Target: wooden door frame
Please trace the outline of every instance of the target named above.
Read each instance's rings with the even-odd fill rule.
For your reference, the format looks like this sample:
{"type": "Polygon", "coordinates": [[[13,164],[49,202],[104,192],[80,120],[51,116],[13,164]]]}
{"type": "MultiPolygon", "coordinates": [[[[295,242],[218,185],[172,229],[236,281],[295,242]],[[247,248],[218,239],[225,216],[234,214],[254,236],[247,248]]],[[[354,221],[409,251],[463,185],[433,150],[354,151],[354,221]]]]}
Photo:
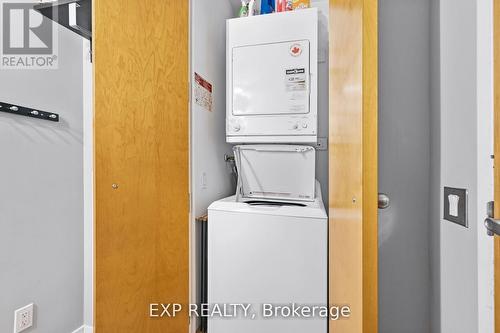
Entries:
{"type": "Polygon", "coordinates": [[[330,333],[373,333],[378,331],[378,212],[377,204],[378,186],[377,178],[378,138],[377,110],[378,106],[378,0],[330,0],[329,17],[330,26],[329,77],[329,217],[329,305],[349,305],[352,313],[350,318],[329,322],[330,333]]]}

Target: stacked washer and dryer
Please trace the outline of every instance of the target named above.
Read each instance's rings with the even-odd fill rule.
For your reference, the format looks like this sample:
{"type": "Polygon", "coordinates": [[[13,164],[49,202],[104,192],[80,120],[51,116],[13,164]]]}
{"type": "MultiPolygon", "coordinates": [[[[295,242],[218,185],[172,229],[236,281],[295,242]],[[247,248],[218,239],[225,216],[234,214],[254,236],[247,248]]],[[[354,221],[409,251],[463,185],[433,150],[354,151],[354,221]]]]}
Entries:
{"type": "Polygon", "coordinates": [[[315,176],[315,144],[317,140],[317,81],[318,13],[316,8],[303,10],[227,20],[227,66],[226,141],[235,144],[234,151],[238,175],[236,195],[212,203],[208,209],[208,304],[251,304],[246,317],[240,312],[236,318],[209,317],[208,322],[208,333],[274,333],[278,332],[297,333],[327,333],[327,317],[300,318],[279,310],[278,306],[327,306],[327,217],[321,196],[320,185],[315,176]]]}

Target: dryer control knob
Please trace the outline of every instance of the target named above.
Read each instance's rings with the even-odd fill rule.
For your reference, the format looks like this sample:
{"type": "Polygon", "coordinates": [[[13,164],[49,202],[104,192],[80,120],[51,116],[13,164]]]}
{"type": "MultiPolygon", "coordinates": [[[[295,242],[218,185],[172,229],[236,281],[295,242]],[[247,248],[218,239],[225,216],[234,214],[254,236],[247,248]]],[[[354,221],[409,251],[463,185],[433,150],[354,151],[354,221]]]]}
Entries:
{"type": "Polygon", "coordinates": [[[302,127],[305,128],[309,127],[308,126],[307,123],[302,123],[302,127]]]}
{"type": "Polygon", "coordinates": [[[235,124],[233,127],[233,130],[236,132],[240,131],[241,128],[239,124],[235,124]]]}

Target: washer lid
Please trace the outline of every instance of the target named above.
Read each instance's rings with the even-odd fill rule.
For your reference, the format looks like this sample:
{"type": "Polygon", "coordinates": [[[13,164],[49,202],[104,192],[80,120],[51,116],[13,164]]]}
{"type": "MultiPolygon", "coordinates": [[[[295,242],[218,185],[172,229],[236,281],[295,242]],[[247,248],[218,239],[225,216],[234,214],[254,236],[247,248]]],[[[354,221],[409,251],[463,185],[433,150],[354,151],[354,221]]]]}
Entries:
{"type": "Polygon", "coordinates": [[[320,185],[319,182],[316,182],[316,199],[312,202],[307,202],[300,206],[295,204],[283,203],[280,205],[275,204],[275,201],[270,201],[266,205],[266,201],[259,201],[259,205],[254,205],[244,202],[237,202],[235,195],[213,202],[208,209],[210,211],[224,211],[229,212],[253,214],[274,215],[306,218],[323,219],[327,219],[327,215],[322,201],[320,185]]]}

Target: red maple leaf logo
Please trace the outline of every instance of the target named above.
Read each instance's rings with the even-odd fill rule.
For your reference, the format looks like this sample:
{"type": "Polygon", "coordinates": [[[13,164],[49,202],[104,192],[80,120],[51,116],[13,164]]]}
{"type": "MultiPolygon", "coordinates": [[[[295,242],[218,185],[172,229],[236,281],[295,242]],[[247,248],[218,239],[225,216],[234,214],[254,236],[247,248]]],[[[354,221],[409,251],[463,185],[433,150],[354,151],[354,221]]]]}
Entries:
{"type": "Polygon", "coordinates": [[[292,48],[292,53],[296,54],[300,52],[300,48],[296,46],[292,48]]]}

